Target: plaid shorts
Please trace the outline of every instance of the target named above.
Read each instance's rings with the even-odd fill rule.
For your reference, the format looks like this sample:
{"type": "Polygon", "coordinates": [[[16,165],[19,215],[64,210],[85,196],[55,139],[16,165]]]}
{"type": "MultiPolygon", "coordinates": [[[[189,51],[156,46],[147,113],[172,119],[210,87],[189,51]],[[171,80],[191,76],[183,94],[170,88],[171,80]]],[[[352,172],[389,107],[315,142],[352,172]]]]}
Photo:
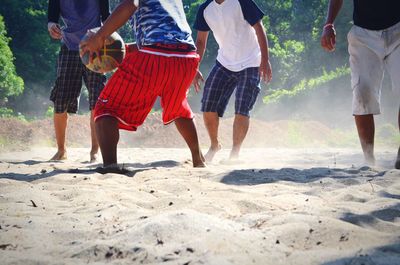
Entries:
{"type": "Polygon", "coordinates": [[[89,98],[90,110],[94,109],[98,96],[105,85],[106,79],[105,75],[93,72],[86,68],[81,61],[78,51],[69,50],[65,45],[62,45],[57,62],[57,75],[55,83],[50,96],[50,100],[54,102],[54,109],[55,113],[63,113],[67,111],[69,113],[76,113],[78,109],[80,96],[82,85],[82,80],[84,81],[89,93],[89,98]]]}
{"type": "Polygon", "coordinates": [[[235,100],[235,114],[240,114],[249,117],[251,109],[252,109],[256,101],[261,88],[260,87],[260,76],[258,67],[250,67],[237,72],[230,71],[223,66],[217,61],[210,73],[206,81],[203,93],[201,111],[204,112],[217,112],[220,118],[222,117],[225,111],[232,94],[236,87],[235,100]]]}

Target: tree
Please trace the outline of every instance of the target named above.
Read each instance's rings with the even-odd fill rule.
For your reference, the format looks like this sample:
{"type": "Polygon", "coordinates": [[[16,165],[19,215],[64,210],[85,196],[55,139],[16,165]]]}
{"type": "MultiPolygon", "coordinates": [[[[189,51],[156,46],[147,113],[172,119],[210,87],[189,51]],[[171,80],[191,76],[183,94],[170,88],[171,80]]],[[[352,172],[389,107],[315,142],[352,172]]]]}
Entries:
{"type": "Polygon", "coordinates": [[[14,62],[13,64],[14,59],[13,54],[9,46],[9,42],[10,40],[7,36],[5,25],[2,16],[0,16],[0,107],[4,107],[8,101],[8,97],[12,96],[16,96],[22,93],[24,89],[24,83],[21,77],[17,76],[14,62]]]}
{"type": "Polygon", "coordinates": [[[47,30],[47,0],[27,0],[23,1],[3,0],[0,6],[0,14],[4,15],[4,20],[8,30],[8,33],[11,38],[10,46],[14,53],[17,72],[24,80],[27,87],[29,87],[29,91],[33,91],[36,93],[47,92],[55,77],[55,64],[59,47],[59,42],[50,40],[47,30]]]}

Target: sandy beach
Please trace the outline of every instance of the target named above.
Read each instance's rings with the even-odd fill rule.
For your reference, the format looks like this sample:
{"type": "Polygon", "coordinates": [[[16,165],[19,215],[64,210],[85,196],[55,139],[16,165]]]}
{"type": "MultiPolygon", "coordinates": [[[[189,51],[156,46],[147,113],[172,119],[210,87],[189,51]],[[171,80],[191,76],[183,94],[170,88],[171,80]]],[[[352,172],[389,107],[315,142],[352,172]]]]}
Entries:
{"type": "Polygon", "coordinates": [[[100,174],[94,171],[101,164],[88,164],[88,148],[70,148],[68,161],[46,162],[55,149],[50,148],[34,148],[29,152],[0,153],[0,264],[216,264],[304,264],[345,265],[400,264],[400,171],[392,169],[395,155],[393,150],[377,152],[378,165],[373,167],[363,166],[360,150],[327,148],[320,149],[246,148],[242,153],[243,164],[228,165],[224,162],[230,151],[224,149],[215,157],[215,162],[204,169],[192,169],[188,149],[158,148],[120,148],[119,159],[130,172],[126,175],[100,174]]]}

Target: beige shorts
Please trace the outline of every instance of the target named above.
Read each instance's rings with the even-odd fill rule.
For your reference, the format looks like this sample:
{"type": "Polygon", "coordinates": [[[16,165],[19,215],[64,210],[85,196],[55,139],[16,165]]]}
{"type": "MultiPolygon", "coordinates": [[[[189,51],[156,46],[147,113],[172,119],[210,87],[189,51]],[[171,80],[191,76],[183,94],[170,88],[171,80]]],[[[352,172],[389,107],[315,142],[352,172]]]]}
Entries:
{"type": "Polygon", "coordinates": [[[380,101],[382,84],[385,68],[389,74],[392,82],[392,87],[395,97],[400,100],[400,23],[399,23],[387,29],[378,31],[368,30],[357,26],[353,26],[347,36],[349,45],[348,49],[350,56],[351,78],[351,83],[353,91],[353,115],[380,114],[380,101]]]}

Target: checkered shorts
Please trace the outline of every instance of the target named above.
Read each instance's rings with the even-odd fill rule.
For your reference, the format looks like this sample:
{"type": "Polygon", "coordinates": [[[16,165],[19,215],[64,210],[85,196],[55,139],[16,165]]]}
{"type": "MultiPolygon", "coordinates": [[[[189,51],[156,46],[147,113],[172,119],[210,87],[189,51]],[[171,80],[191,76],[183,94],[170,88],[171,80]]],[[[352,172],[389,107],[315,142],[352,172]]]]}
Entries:
{"type": "Polygon", "coordinates": [[[71,51],[64,45],[63,45],[59,54],[57,62],[57,77],[55,83],[55,85],[51,91],[50,100],[54,102],[54,109],[55,113],[62,113],[66,111],[69,113],[76,113],[78,109],[80,96],[82,85],[82,78],[89,93],[89,97],[90,111],[94,108],[98,97],[105,84],[106,80],[105,75],[99,74],[91,71],[82,64],[78,51],[71,51]]]}
{"type": "Polygon", "coordinates": [[[238,72],[234,72],[229,70],[224,67],[217,61],[210,73],[206,81],[203,93],[201,111],[204,112],[217,112],[220,118],[222,117],[228,104],[230,98],[236,87],[235,100],[235,114],[240,114],[249,117],[251,109],[253,108],[260,90],[260,82],[259,67],[250,67],[238,72]]]}

